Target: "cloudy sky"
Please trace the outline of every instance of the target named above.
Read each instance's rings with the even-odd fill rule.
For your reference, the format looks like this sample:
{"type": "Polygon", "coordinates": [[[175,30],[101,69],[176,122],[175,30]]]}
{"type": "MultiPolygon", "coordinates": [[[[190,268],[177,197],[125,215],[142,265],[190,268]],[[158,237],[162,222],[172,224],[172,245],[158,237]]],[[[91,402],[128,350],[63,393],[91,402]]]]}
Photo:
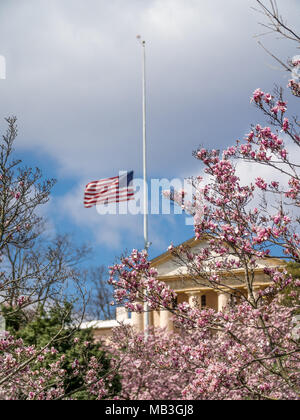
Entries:
{"type": "MultiPolygon", "coordinates": [[[[94,262],[109,264],[127,248],[143,248],[142,216],[99,216],[95,209],[84,210],[82,200],[84,187],[89,181],[117,175],[120,169],[134,170],[137,177],[142,175],[141,50],[135,36],[140,33],[147,40],[147,82],[148,152],[149,178],[182,178],[201,172],[198,162],[192,158],[192,152],[199,144],[209,147],[226,147],[248,132],[251,123],[261,121],[261,117],[249,102],[249,97],[256,87],[271,91],[275,83],[286,86],[288,77],[257,44],[256,34],[264,32],[257,22],[264,18],[250,8],[256,5],[254,0],[124,0],[0,0],[0,54],[7,59],[7,79],[0,81],[0,129],[5,129],[4,117],[13,114],[18,116],[20,132],[16,146],[18,154],[26,164],[41,167],[45,175],[59,179],[51,201],[44,211],[49,220],[48,227],[51,232],[71,231],[78,240],[90,241],[95,247],[94,262]]],[[[192,228],[185,226],[183,216],[150,216],[150,239],[153,244],[151,252],[153,256],[163,252],[171,241],[177,243],[192,236],[192,228]]],[[[297,53],[291,44],[267,35],[263,40],[267,47],[284,59],[297,53]]],[[[297,26],[300,16],[299,0],[278,0],[279,8],[290,24],[297,26]]]]}

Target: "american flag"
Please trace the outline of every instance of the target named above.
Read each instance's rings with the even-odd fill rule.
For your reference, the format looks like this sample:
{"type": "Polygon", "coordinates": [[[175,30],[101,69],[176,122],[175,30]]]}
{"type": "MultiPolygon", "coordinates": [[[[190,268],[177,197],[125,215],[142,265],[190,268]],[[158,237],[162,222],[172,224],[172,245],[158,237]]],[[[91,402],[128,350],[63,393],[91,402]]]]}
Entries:
{"type": "Polygon", "coordinates": [[[127,172],[123,175],[115,177],[102,179],[97,181],[91,182],[86,186],[84,196],[84,205],[86,208],[90,208],[98,204],[102,204],[115,203],[127,201],[134,199],[134,190],[130,184],[133,180],[133,171],[127,173],[127,172]]]}

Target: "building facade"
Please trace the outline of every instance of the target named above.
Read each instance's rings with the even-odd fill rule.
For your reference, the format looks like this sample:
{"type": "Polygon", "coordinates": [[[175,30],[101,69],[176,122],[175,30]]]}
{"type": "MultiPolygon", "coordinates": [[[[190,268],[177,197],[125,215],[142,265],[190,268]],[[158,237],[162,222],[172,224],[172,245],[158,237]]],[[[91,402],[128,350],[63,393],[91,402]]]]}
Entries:
{"type": "MultiPolygon", "coordinates": [[[[157,269],[158,273],[158,279],[168,284],[177,293],[177,303],[187,302],[192,306],[196,306],[202,308],[211,308],[217,311],[221,311],[230,303],[234,304],[236,298],[230,294],[230,290],[234,290],[241,294],[247,294],[244,279],[244,269],[239,269],[233,270],[229,273],[222,273],[224,287],[217,291],[206,285],[199,285],[190,277],[184,264],[180,265],[171,252],[169,251],[151,260],[151,265],[157,269]]],[[[106,321],[94,321],[88,324],[84,324],[84,328],[90,327],[94,328],[95,339],[105,338],[110,336],[113,328],[123,323],[133,326],[136,331],[143,331],[145,327],[144,318],[144,314],[134,313],[130,316],[125,308],[117,308],[117,313],[116,320],[106,321]]],[[[265,267],[282,267],[286,264],[279,259],[275,258],[269,258],[260,261],[255,271],[255,276],[254,289],[255,293],[269,286],[270,282],[269,278],[264,272],[265,267]]],[[[174,327],[172,321],[172,314],[169,310],[150,311],[150,327],[159,328],[164,328],[169,331],[173,331],[174,327]]],[[[197,250],[207,246],[207,240],[196,240],[193,238],[182,244],[191,248],[193,253],[197,253],[197,250]]]]}

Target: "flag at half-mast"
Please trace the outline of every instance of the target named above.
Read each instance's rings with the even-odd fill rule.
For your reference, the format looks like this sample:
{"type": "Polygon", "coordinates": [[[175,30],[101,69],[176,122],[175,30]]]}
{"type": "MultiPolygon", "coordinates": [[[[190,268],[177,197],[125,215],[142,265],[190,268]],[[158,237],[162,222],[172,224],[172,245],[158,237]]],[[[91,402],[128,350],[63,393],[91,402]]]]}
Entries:
{"type": "Polygon", "coordinates": [[[116,177],[102,179],[97,181],[91,182],[86,186],[84,196],[84,206],[87,208],[93,207],[95,205],[100,204],[105,205],[105,204],[122,202],[132,200],[134,199],[134,190],[132,184],[134,172],[130,171],[116,177]]]}

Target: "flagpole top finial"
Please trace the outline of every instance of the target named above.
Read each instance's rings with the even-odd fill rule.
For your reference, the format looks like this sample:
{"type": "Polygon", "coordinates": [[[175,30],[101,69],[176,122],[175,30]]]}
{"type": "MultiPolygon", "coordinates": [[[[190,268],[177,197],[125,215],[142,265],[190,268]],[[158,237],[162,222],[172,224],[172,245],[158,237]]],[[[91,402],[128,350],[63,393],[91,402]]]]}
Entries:
{"type": "Polygon", "coordinates": [[[144,39],[143,41],[141,35],[137,35],[136,37],[139,42],[140,42],[142,46],[145,46],[146,42],[144,39]]]}

